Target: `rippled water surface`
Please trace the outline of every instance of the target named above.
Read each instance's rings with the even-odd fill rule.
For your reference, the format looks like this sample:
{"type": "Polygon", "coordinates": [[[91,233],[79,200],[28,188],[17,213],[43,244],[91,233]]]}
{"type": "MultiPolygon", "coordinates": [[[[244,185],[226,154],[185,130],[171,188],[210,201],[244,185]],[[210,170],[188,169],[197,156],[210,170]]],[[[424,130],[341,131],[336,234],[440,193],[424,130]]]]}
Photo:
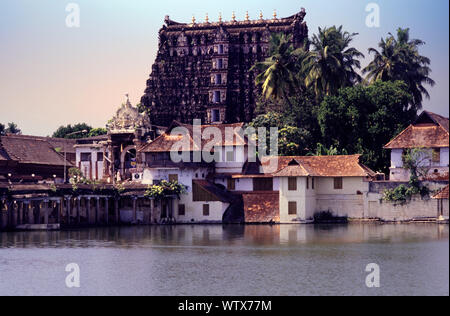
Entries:
{"type": "Polygon", "coordinates": [[[93,229],[57,232],[0,233],[0,295],[245,295],[257,296],[264,295],[449,295],[449,226],[430,224],[386,225],[370,224],[352,224],[343,226],[212,226],[132,227],[93,229]],[[371,263],[379,264],[381,271],[381,287],[377,289],[366,288],[366,266],[371,263]],[[77,263],[81,271],[81,288],[66,288],[66,264],[77,263]]]}

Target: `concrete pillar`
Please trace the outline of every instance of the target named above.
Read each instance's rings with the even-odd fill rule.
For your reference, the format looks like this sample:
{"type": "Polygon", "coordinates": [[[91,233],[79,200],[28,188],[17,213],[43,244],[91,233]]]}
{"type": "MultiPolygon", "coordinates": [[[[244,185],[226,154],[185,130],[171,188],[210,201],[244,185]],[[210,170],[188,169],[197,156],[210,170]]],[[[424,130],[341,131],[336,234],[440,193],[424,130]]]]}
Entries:
{"type": "Polygon", "coordinates": [[[28,204],[27,215],[28,213],[28,224],[34,224],[34,206],[32,202],[30,201],[28,204]]]}
{"type": "Polygon", "coordinates": [[[91,201],[90,203],[91,198],[89,197],[88,196],[85,200],[86,204],[86,210],[87,224],[90,225],[91,223],[90,217],[91,211],[91,201]]]}
{"type": "Polygon", "coordinates": [[[49,202],[50,201],[46,200],[44,202],[44,224],[47,225],[48,225],[49,221],[49,202]]]}
{"type": "Polygon", "coordinates": [[[41,224],[41,201],[36,201],[35,204],[34,212],[35,218],[35,224],[41,224]]]}
{"type": "Polygon", "coordinates": [[[105,199],[105,221],[106,225],[109,225],[109,199],[107,196],[105,199]]]}
{"type": "Polygon", "coordinates": [[[3,204],[4,206],[3,200],[0,200],[0,229],[4,228],[3,227],[3,221],[4,223],[3,216],[3,204]]]}
{"type": "Polygon", "coordinates": [[[76,210],[77,220],[77,224],[80,225],[81,223],[81,197],[78,197],[76,200],[76,206],[77,206],[76,210]]]}
{"type": "Polygon", "coordinates": [[[61,215],[63,211],[63,198],[60,198],[57,202],[57,207],[56,220],[57,224],[61,224],[61,215]]]}
{"type": "Polygon", "coordinates": [[[100,222],[100,217],[99,219],[100,213],[100,199],[98,196],[96,199],[95,219],[95,223],[97,226],[100,222]]]}
{"type": "Polygon", "coordinates": [[[71,223],[71,197],[67,197],[66,200],[66,204],[67,202],[66,207],[67,225],[70,225],[71,223]]]}
{"type": "Polygon", "coordinates": [[[7,203],[8,213],[8,226],[12,228],[13,226],[14,228],[14,219],[13,221],[14,215],[14,203],[12,201],[8,201],[7,203]]]}
{"type": "Polygon", "coordinates": [[[135,197],[133,197],[133,220],[132,224],[137,224],[137,198],[135,197]]]}
{"type": "Polygon", "coordinates": [[[118,225],[120,222],[119,205],[119,200],[117,197],[114,201],[115,220],[115,224],[118,225]]]}
{"type": "Polygon", "coordinates": [[[17,217],[17,225],[22,225],[22,221],[23,217],[22,213],[23,211],[23,202],[18,202],[17,217]]]}

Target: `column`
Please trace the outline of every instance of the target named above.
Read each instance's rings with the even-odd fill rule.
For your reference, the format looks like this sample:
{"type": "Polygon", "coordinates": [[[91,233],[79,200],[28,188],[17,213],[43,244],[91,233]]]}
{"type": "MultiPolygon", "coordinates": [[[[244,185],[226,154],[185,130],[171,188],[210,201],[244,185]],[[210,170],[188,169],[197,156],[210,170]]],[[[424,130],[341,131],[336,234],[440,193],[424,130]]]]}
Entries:
{"type": "Polygon", "coordinates": [[[137,224],[137,198],[135,197],[133,197],[133,220],[132,224],[137,224]]]}
{"type": "Polygon", "coordinates": [[[109,199],[107,196],[105,199],[105,221],[106,225],[109,225],[109,199]]]}
{"type": "Polygon", "coordinates": [[[98,225],[99,225],[99,221],[100,205],[100,198],[98,197],[96,197],[96,202],[95,219],[95,224],[98,225]]]}
{"type": "Polygon", "coordinates": [[[14,205],[12,201],[8,201],[7,204],[8,211],[7,215],[8,221],[8,226],[12,228],[13,226],[14,228],[13,217],[14,209],[14,205]]]}
{"type": "Polygon", "coordinates": [[[57,211],[56,220],[57,224],[61,224],[61,215],[63,211],[63,198],[60,198],[57,202],[57,211]]]}
{"type": "Polygon", "coordinates": [[[17,219],[17,223],[18,225],[22,225],[23,221],[23,202],[18,202],[17,219]]]}
{"type": "Polygon", "coordinates": [[[3,204],[4,206],[3,200],[0,200],[0,231],[3,227],[3,204]]]}
{"type": "Polygon", "coordinates": [[[44,200],[44,224],[47,225],[48,225],[49,221],[49,202],[48,200],[44,200]]]}
{"type": "Polygon", "coordinates": [[[67,221],[67,225],[70,225],[71,223],[71,197],[66,197],[66,211],[67,221]]]}
{"type": "Polygon", "coordinates": [[[41,201],[36,201],[35,204],[35,213],[34,211],[35,217],[35,223],[37,224],[41,224],[41,201]]]}
{"type": "Polygon", "coordinates": [[[119,199],[117,198],[116,197],[114,202],[115,218],[115,223],[117,226],[120,222],[119,205],[119,199]]]}
{"type": "Polygon", "coordinates": [[[91,209],[91,202],[90,204],[91,197],[87,197],[85,200],[86,204],[86,208],[87,224],[90,225],[91,223],[90,219],[91,209]]]}
{"type": "Polygon", "coordinates": [[[33,202],[29,201],[28,204],[28,208],[27,212],[28,216],[28,224],[34,224],[34,212],[33,207],[34,209],[33,202]]]}
{"type": "Polygon", "coordinates": [[[76,200],[76,204],[77,208],[76,210],[77,220],[77,224],[80,225],[81,223],[81,197],[78,197],[76,200]]]}

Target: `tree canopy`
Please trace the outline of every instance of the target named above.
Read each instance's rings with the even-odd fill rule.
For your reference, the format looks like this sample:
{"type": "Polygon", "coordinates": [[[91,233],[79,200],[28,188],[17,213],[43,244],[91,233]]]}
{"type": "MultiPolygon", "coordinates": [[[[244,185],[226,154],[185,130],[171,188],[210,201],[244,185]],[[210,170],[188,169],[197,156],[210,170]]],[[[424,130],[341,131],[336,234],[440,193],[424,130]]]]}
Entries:
{"type": "Polygon", "coordinates": [[[7,134],[13,134],[18,135],[22,134],[21,128],[20,130],[18,127],[18,125],[12,122],[10,123],[8,123],[6,127],[5,125],[0,123],[0,135],[3,136],[7,134]]]}
{"type": "Polygon", "coordinates": [[[63,138],[76,139],[95,136],[107,134],[107,130],[104,128],[93,128],[85,123],[79,123],[74,125],[61,126],[53,133],[52,137],[59,138],[63,138]]]}

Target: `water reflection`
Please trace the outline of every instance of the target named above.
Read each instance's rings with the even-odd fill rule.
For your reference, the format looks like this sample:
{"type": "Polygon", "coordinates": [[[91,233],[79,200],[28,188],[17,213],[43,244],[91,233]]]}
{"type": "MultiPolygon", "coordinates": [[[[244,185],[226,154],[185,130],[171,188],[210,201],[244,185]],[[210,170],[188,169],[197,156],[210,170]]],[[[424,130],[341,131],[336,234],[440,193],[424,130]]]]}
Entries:
{"type": "Polygon", "coordinates": [[[247,246],[268,247],[293,246],[305,244],[341,244],[364,243],[397,243],[422,242],[449,239],[449,225],[423,224],[403,224],[399,225],[365,224],[351,224],[349,225],[284,225],[264,226],[254,225],[246,226],[240,225],[170,226],[115,227],[86,229],[52,232],[30,232],[0,233],[0,248],[87,248],[91,247],[116,248],[152,247],[157,246],[247,246]]]}

